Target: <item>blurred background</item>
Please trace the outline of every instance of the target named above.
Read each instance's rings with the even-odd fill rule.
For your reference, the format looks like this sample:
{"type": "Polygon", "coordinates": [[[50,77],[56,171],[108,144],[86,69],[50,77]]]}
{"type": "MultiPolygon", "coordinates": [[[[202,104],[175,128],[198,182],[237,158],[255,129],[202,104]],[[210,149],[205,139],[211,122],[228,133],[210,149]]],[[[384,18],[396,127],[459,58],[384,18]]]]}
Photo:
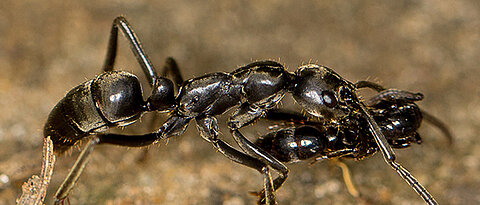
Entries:
{"type": "MultiPolygon", "coordinates": [[[[103,62],[112,21],[116,16],[123,15],[130,21],[157,69],[162,67],[166,57],[173,56],[177,61],[186,79],[217,71],[229,72],[242,65],[258,60],[270,59],[282,62],[292,73],[300,65],[311,62],[326,65],[353,82],[368,79],[390,87],[423,93],[425,98],[419,105],[448,124],[456,139],[452,146],[435,127],[425,123],[419,131],[424,140],[424,144],[397,151],[399,162],[409,169],[441,204],[480,204],[480,198],[480,108],[480,69],[478,64],[480,55],[480,2],[475,0],[371,1],[367,3],[344,1],[247,1],[128,1],[116,0],[94,1],[66,1],[2,0],[0,4],[0,204],[12,204],[21,193],[21,185],[31,174],[40,174],[43,126],[51,109],[70,89],[100,73],[103,62]]],[[[256,171],[233,163],[214,150],[210,144],[201,140],[192,122],[186,134],[150,147],[149,151],[111,146],[97,146],[88,166],[70,196],[70,204],[254,204],[257,199],[247,193],[261,189],[262,177],[256,171]]],[[[354,182],[362,195],[362,200],[348,194],[339,168],[327,162],[316,163],[312,167],[305,163],[290,165],[291,173],[286,183],[277,193],[277,199],[282,204],[423,204],[419,196],[384,162],[380,154],[362,161],[345,161],[352,173],[354,182]]],[[[148,95],[148,85],[124,38],[120,37],[119,55],[115,68],[132,72],[140,77],[148,95]]],[[[53,194],[78,155],[78,149],[74,149],[71,153],[58,158],[46,203],[51,204],[53,194]]],[[[141,122],[124,131],[131,133],[146,133],[157,129],[166,118],[166,114],[159,114],[155,124],[151,113],[143,117],[141,122]]],[[[261,122],[243,129],[244,134],[253,138],[267,132],[268,122],[261,122]]],[[[222,125],[223,138],[232,143],[231,136],[225,128],[227,114],[218,118],[222,125]]],[[[284,104],[289,105],[291,97],[287,95],[284,104]]]]}

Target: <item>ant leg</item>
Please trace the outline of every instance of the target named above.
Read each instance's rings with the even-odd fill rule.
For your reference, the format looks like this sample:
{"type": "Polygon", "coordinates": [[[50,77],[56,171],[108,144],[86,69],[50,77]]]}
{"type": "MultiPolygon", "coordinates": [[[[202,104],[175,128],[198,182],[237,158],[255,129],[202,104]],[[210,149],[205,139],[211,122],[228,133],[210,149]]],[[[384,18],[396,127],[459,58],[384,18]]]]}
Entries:
{"type": "Polygon", "coordinates": [[[260,204],[264,204],[271,205],[276,204],[276,201],[274,193],[274,182],[272,182],[272,178],[268,166],[261,161],[235,149],[228,144],[219,139],[211,141],[215,148],[219,151],[225,156],[232,161],[254,169],[258,171],[263,175],[264,181],[264,189],[267,194],[263,193],[262,198],[257,202],[260,204]]]}
{"type": "Polygon", "coordinates": [[[219,130],[216,118],[212,116],[203,116],[205,117],[196,118],[197,128],[203,138],[207,141],[212,143],[214,147],[231,160],[235,162],[249,167],[255,169],[264,175],[264,189],[268,191],[266,191],[265,201],[259,201],[259,203],[276,204],[274,193],[274,187],[268,166],[261,160],[258,159],[241,152],[235,149],[228,144],[218,139],[219,130]]]}
{"type": "MultiPolygon", "coordinates": [[[[286,166],[277,159],[268,153],[263,150],[243,136],[238,130],[239,129],[251,123],[255,120],[259,118],[263,114],[265,109],[263,109],[255,105],[249,105],[247,102],[241,105],[230,119],[228,125],[233,136],[238,145],[248,154],[258,159],[269,166],[276,170],[280,175],[273,181],[274,191],[281,187],[287,178],[289,170],[286,166]]],[[[261,198],[266,190],[263,190],[259,194],[261,198]]]]}
{"type": "Polygon", "coordinates": [[[229,159],[235,162],[254,169],[258,171],[263,175],[264,181],[264,190],[268,190],[265,192],[268,194],[257,203],[271,205],[276,204],[276,201],[274,193],[274,187],[271,176],[270,171],[267,165],[266,165],[261,161],[235,149],[228,144],[219,139],[211,141],[214,147],[229,159]]]}
{"type": "Polygon", "coordinates": [[[62,184],[57,190],[56,194],[55,195],[55,200],[54,204],[61,204],[65,199],[68,195],[73,187],[76,183],[84,168],[87,163],[95,145],[97,144],[99,140],[98,140],[97,136],[93,136],[88,142],[85,146],[82,151],[77,158],[77,159],[67,176],[64,180],[62,184]]]}
{"type": "MultiPolygon", "coordinates": [[[[128,41],[130,45],[131,49],[137,60],[139,64],[144,72],[151,87],[153,87],[152,94],[156,92],[157,85],[162,85],[161,81],[166,81],[162,83],[168,83],[169,80],[163,77],[158,77],[155,69],[149,58],[142,47],[142,46],[132,27],[124,17],[118,16],[113,22],[110,35],[109,40],[105,62],[103,68],[104,71],[109,71],[113,70],[114,65],[117,51],[118,41],[118,30],[120,29],[128,41]],[[156,81],[160,78],[159,82],[156,81]]],[[[177,89],[183,82],[183,78],[181,76],[177,65],[173,58],[168,58],[164,67],[164,75],[169,70],[173,75],[174,80],[177,85],[177,89]]],[[[152,125],[156,120],[155,115],[152,120],[152,125]]]]}
{"type": "Polygon", "coordinates": [[[367,109],[363,104],[359,103],[358,105],[361,112],[367,119],[367,123],[369,124],[370,130],[379,148],[383,155],[385,162],[391,166],[413,189],[418,193],[427,204],[438,204],[433,197],[413,176],[410,172],[394,160],[396,159],[395,154],[393,150],[389,145],[385,137],[381,131],[380,128],[373,118],[369,113],[367,109]]]}
{"type": "Polygon", "coordinates": [[[287,125],[290,126],[290,125],[299,126],[303,125],[322,126],[324,122],[320,120],[317,120],[310,118],[306,115],[300,112],[291,111],[282,109],[274,109],[270,110],[267,110],[265,116],[261,117],[265,119],[276,122],[281,121],[279,122],[284,122],[286,126],[287,125]]]}
{"type": "Polygon", "coordinates": [[[299,112],[289,111],[281,109],[271,109],[273,110],[268,110],[267,109],[266,114],[263,118],[273,121],[279,121],[290,122],[294,124],[309,124],[309,118],[305,115],[299,112]]]}
{"type": "MultiPolygon", "coordinates": [[[[216,123],[216,119],[212,117],[206,117],[202,118],[198,118],[197,121],[198,128],[202,135],[205,136],[205,139],[213,144],[215,148],[228,158],[233,161],[255,169],[264,175],[265,187],[267,190],[271,190],[270,193],[273,193],[273,185],[271,181],[271,177],[267,166],[261,161],[243,153],[235,149],[226,143],[217,138],[218,132],[218,127],[216,123]]],[[[182,134],[186,128],[190,119],[175,116],[171,116],[157,132],[143,135],[133,135],[111,134],[98,134],[98,144],[112,144],[130,147],[140,147],[149,145],[160,139],[166,139],[172,136],[182,134]]],[[[274,204],[275,200],[273,195],[269,203],[274,204]]]]}
{"type": "Polygon", "coordinates": [[[122,146],[131,147],[142,147],[147,146],[152,144],[156,141],[158,140],[157,134],[155,133],[149,133],[151,134],[139,135],[133,135],[111,134],[99,134],[98,136],[99,140],[98,144],[109,144],[122,146]]]}
{"type": "MultiPolygon", "coordinates": [[[[368,112],[366,106],[359,104],[360,109],[366,117],[372,133],[376,142],[384,157],[384,160],[417,192],[427,204],[438,204],[428,191],[410,174],[408,170],[395,161],[395,155],[392,149],[389,145],[379,127],[372,117],[368,112]]],[[[360,81],[355,84],[357,88],[365,88],[363,87],[371,88],[379,92],[383,91],[388,95],[383,95],[383,97],[378,98],[371,100],[374,103],[379,100],[388,96],[391,91],[384,91],[386,89],[380,85],[372,82],[366,81],[360,81]]],[[[426,119],[431,122],[442,130],[446,134],[450,141],[453,141],[453,138],[445,125],[435,118],[422,110],[422,113],[426,114],[426,119]]],[[[397,91],[390,94],[404,99],[418,99],[420,100],[424,97],[420,93],[416,94],[402,91],[406,93],[401,94],[397,91]]],[[[377,95],[382,96],[382,94],[377,95]]],[[[417,100],[410,100],[413,101],[417,100]]]]}
{"type": "Polygon", "coordinates": [[[105,62],[103,68],[104,71],[112,71],[115,61],[117,49],[118,39],[118,29],[120,29],[129,42],[132,51],[145,74],[150,84],[153,88],[158,77],[154,67],[149,59],[147,55],[144,51],[138,38],[132,28],[128,22],[123,16],[118,16],[120,17],[115,18],[113,22],[110,35],[105,62]]]}
{"type": "Polygon", "coordinates": [[[340,150],[329,152],[325,155],[323,155],[316,157],[314,161],[309,164],[313,164],[321,160],[330,159],[334,159],[342,157],[349,155],[352,155],[356,153],[357,151],[354,149],[342,149],[340,150]]]}
{"type": "Polygon", "coordinates": [[[191,118],[187,118],[179,117],[174,115],[169,118],[162,126],[159,130],[155,132],[142,135],[135,135],[113,134],[108,133],[106,134],[98,134],[99,144],[110,144],[129,147],[142,147],[150,145],[161,139],[166,139],[173,136],[180,135],[185,131],[191,118]]]}
{"type": "Polygon", "coordinates": [[[287,178],[289,170],[286,166],[277,159],[257,146],[251,142],[246,138],[236,129],[231,130],[233,136],[235,140],[238,144],[247,154],[251,155],[260,160],[274,169],[281,174],[273,181],[274,191],[281,187],[287,178]]]}
{"type": "Polygon", "coordinates": [[[54,204],[60,204],[66,198],[78,179],[84,168],[96,144],[112,144],[130,147],[140,147],[149,145],[153,143],[161,137],[166,138],[183,133],[187,126],[190,119],[173,116],[167,120],[158,132],[141,135],[132,135],[110,134],[99,134],[91,138],[80,153],[74,165],[62,184],[57,191],[55,195],[56,200],[54,204]]]}

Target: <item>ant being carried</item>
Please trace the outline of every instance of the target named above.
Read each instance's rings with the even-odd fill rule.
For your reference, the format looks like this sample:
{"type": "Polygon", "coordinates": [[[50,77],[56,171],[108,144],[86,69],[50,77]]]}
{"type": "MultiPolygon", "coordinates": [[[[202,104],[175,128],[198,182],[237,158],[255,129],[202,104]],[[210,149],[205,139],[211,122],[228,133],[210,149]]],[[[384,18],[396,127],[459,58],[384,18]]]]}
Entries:
{"type": "Polygon", "coordinates": [[[117,17],[113,23],[103,74],[72,89],[53,109],[45,125],[44,136],[50,136],[54,144],[54,150],[58,153],[63,153],[82,139],[89,139],[67,177],[56,193],[56,203],[62,202],[68,195],[81,173],[95,144],[112,144],[130,147],[142,147],[183,133],[191,120],[195,120],[201,136],[227,158],[235,162],[257,170],[264,176],[264,189],[257,193],[260,198],[259,203],[276,204],[274,192],[281,187],[288,175],[289,169],[281,162],[291,162],[312,158],[321,159],[347,157],[357,159],[368,157],[378,151],[382,153],[385,160],[428,204],[436,204],[435,200],[421,184],[403,167],[395,161],[395,154],[392,149],[406,147],[413,143],[420,143],[421,139],[416,132],[422,120],[422,113],[450,136],[445,126],[437,120],[421,111],[414,102],[423,99],[422,95],[399,90],[387,89],[372,82],[362,81],[355,84],[344,79],[327,67],[311,64],[302,66],[293,73],[288,72],[281,64],[271,61],[254,62],[228,73],[221,72],[209,74],[184,81],[174,60],[169,57],[163,71],[164,77],[169,71],[173,76],[173,81],[158,75],[150,62],[133,30],[124,17],[117,17]],[[141,87],[136,75],[121,71],[112,71],[116,55],[118,34],[119,29],[126,37],[152,88],[150,96],[144,101],[141,87]],[[107,128],[128,125],[139,119],[144,112],[170,112],[170,117],[156,132],[140,135],[109,134],[104,132],[107,128]],[[264,116],[268,119],[290,122],[291,126],[273,131],[253,143],[243,136],[239,129],[251,124],[264,116]],[[216,116],[222,114],[232,108],[237,108],[227,124],[241,151],[235,148],[220,139],[216,116]],[[324,120],[314,121],[298,113],[290,113],[274,109],[286,93],[290,93],[308,115],[324,120]],[[376,89],[379,93],[364,103],[357,97],[356,90],[363,87],[376,89]],[[277,171],[280,175],[273,180],[270,173],[270,169],[277,171]],[[179,88],[175,97],[174,82],[179,88]]]}

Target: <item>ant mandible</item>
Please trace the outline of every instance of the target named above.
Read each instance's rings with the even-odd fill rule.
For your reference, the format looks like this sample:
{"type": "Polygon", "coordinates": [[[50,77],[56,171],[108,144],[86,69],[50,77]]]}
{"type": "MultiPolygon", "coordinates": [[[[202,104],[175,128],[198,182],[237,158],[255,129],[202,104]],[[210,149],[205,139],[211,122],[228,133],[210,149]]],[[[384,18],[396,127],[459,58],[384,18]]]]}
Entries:
{"type": "MultiPolygon", "coordinates": [[[[174,82],[164,77],[159,76],[144,51],[139,40],[130,25],[124,17],[117,17],[113,22],[103,72],[94,79],[86,82],[72,89],[53,109],[45,125],[44,136],[52,138],[56,153],[63,153],[82,139],[89,139],[68,175],[56,193],[56,203],[62,202],[68,195],[83,170],[93,149],[96,144],[112,144],[130,147],[140,147],[150,145],[160,140],[182,134],[192,119],[196,121],[198,131],[205,140],[211,143],[218,151],[231,160],[259,171],[264,177],[264,188],[260,193],[261,203],[276,204],[274,193],[285,181],[289,172],[288,168],[267,149],[261,149],[262,145],[253,143],[243,136],[239,129],[252,123],[278,104],[286,93],[291,93],[296,102],[311,116],[322,118],[331,122],[343,119],[357,120],[362,127],[358,134],[364,137],[371,149],[380,150],[386,162],[429,204],[436,204],[435,200],[427,191],[408,171],[395,161],[395,154],[376,120],[371,108],[367,108],[356,95],[357,87],[376,87],[374,83],[366,82],[354,84],[344,79],[327,67],[312,64],[301,66],[295,73],[290,73],[279,63],[272,61],[263,61],[255,62],[239,68],[230,73],[218,72],[184,81],[174,60],[168,57],[163,73],[172,73],[176,85],[181,85],[175,97],[174,82]],[[144,101],[140,84],[136,76],[125,71],[113,71],[116,54],[119,28],[127,39],[135,56],[144,72],[152,89],[150,96],[144,101]],[[142,135],[128,135],[104,133],[108,128],[128,125],[139,119],[144,112],[171,112],[170,118],[155,132],[142,135]],[[228,126],[236,142],[243,151],[240,151],[218,138],[219,132],[216,116],[222,114],[233,107],[238,107],[228,121],[228,126]],[[278,172],[279,176],[272,181],[270,167],[278,172]]],[[[360,145],[364,142],[354,142],[360,145]]]]}

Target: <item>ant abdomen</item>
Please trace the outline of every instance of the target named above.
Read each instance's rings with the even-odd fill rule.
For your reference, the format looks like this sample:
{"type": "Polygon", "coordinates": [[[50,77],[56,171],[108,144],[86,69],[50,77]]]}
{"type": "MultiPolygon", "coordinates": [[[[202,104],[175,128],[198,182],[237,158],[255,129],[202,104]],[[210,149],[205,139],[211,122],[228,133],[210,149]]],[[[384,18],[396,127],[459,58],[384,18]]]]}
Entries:
{"type": "Polygon", "coordinates": [[[88,81],[72,89],[54,108],[49,116],[44,129],[44,137],[50,136],[53,142],[55,151],[61,153],[67,150],[78,141],[92,133],[102,131],[109,127],[118,126],[123,126],[132,123],[140,117],[143,107],[143,100],[141,87],[137,77],[130,73],[114,71],[104,73],[98,76],[93,80],[88,81]]]}
{"type": "Polygon", "coordinates": [[[255,144],[275,157],[282,162],[295,162],[311,158],[322,152],[326,146],[327,141],[326,132],[311,126],[302,126],[298,127],[292,127],[278,130],[274,132],[271,132],[258,139],[255,144]]]}
{"type": "Polygon", "coordinates": [[[106,119],[109,124],[114,124],[117,126],[123,126],[131,123],[138,119],[145,108],[143,99],[141,86],[136,76],[126,72],[117,71],[113,72],[106,72],[96,78],[92,84],[91,92],[97,108],[101,113],[100,115],[106,119]]]}

